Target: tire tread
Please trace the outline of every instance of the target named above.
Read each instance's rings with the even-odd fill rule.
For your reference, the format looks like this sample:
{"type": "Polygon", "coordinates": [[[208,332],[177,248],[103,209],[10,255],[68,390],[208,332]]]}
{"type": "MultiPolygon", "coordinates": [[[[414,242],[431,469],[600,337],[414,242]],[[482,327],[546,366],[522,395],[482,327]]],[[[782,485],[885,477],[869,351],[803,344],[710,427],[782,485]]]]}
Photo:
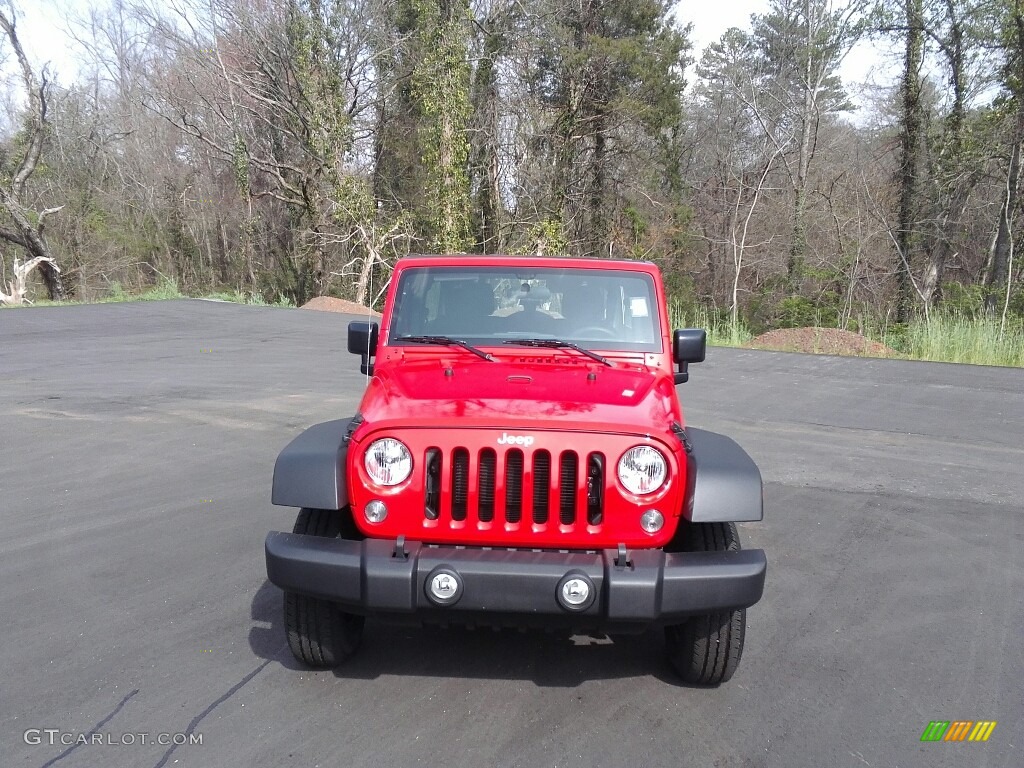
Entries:
{"type": "MultiPolygon", "coordinates": [[[[685,623],[665,628],[666,644],[670,662],[677,672],[686,682],[703,685],[716,685],[728,681],[734,673],[740,661],[744,643],[746,618],[744,609],[695,616],[685,623]]],[[[735,551],[741,548],[737,529],[734,523],[690,523],[683,535],[683,551],[735,551]]]]}
{"type": "MultiPolygon", "coordinates": [[[[311,667],[327,668],[336,666],[354,653],[357,649],[362,635],[364,617],[344,613],[334,604],[328,601],[285,591],[284,598],[284,620],[289,648],[297,660],[311,667]]],[[[343,511],[310,509],[300,509],[293,529],[294,533],[332,538],[340,535],[343,511]]]]}

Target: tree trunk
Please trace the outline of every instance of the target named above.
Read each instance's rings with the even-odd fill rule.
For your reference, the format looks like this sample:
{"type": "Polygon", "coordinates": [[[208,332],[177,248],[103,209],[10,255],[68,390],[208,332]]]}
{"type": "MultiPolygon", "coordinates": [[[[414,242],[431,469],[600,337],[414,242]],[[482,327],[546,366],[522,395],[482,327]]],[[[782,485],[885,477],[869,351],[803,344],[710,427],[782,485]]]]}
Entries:
{"type": "Polygon", "coordinates": [[[367,297],[371,276],[376,263],[380,260],[377,250],[373,243],[368,242],[364,243],[367,253],[362,262],[356,283],[355,300],[357,304],[367,306],[367,297]]]}
{"type": "Polygon", "coordinates": [[[0,203],[8,212],[16,227],[15,231],[0,230],[0,238],[23,247],[28,251],[32,258],[41,258],[45,260],[39,263],[38,268],[48,292],[49,298],[54,301],[62,301],[67,297],[60,271],[54,267],[55,263],[42,231],[42,227],[46,212],[39,216],[39,223],[34,225],[28,216],[28,211],[15,199],[10,191],[0,187],[0,203]]]}
{"type": "Polygon", "coordinates": [[[471,187],[475,189],[475,239],[478,252],[495,253],[500,251],[500,195],[498,170],[499,140],[499,96],[497,86],[497,60],[502,54],[503,36],[495,27],[502,23],[501,19],[493,18],[488,20],[488,30],[484,32],[483,55],[477,66],[473,81],[472,103],[475,126],[470,167],[471,187]]]}
{"type": "Polygon", "coordinates": [[[1008,278],[1008,264],[1013,245],[1013,218],[1017,204],[1017,192],[1021,167],[1021,138],[1024,133],[1024,114],[1018,114],[1017,135],[1012,145],[1004,195],[1000,210],[997,231],[993,241],[983,282],[986,289],[985,296],[985,309],[988,314],[995,314],[1000,296],[1000,287],[1008,278]]]}
{"type": "Polygon", "coordinates": [[[899,211],[896,238],[897,255],[896,268],[897,281],[896,292],[896,322],[905,324],[909,319],[912,301],[912,276],[910,271],[916,238],[914,233],[917,203],[917,177],[920,164],[920,152],[922,133],[921,78],[920,73],[923,57],[923,0],[905,0],[906,32],[904,70],[901,88],[902,94],[901,149],[898,176],[900,191],[899,211]]]}
{"type": "Polygon", "coordinates": [[[608,218],[606,208],[606,178],[607,174],[606,137],[606,120],[603,114],[594,114],[591,122],[594,134],[594,145],[591,160],[591,171],[589,203],[589,223],[587,237],[587,255],[595,257],[608,256],[608,218]]]}
{"type": "Polygon", "coordinates": [[[787,266],[787,280],[790,292],[798,292],[800,280],[805,267],[807,247],[806,218],[806,190],[813,147],[813,139],[816,132],[816,95],[814,54],[816,50],[813,37],[813,24],[808,3],[804,3],[805,31],[805,54],[806,60],[803,75],[804,102],[800,122],[800,143],[796,177],[794,181],[794,203],[793,236],[787,266]]]}
{"type": "Polygon", "coordinates": [[[922,282],[921,291],[925,305],[930,308],[940,303],[942,298],[942,282],[947,263],[953,254],[953,241],[957,227],[962,220],[967,204],[969,189],[964,184],[953,193],[953,197],[949,203],[947,209],[943,214],[939,229],[939,235],[929,252],[929,256],[922,282]]]}
{"type": "Polygon", "coordinates": [[[937,179],[938,195],[942,208],[939,214],[940,221],[934,241],[928,253],[928,261],[922,283],[923,302],[929,308],[941,302],[942,281],[946,264],[953,252],[953,244],[961,225],[971,189],[973,172],[964,167],[964,130],[966,119],[965,61],[963,20],[958,16],[956,5],[952,0],[946,0],[946,13],[950,28],[949,39],[942,48],[949,68],[949,81],[953,91],[953,100],[946,124],[943,148],[939,159],[937,179]]]}

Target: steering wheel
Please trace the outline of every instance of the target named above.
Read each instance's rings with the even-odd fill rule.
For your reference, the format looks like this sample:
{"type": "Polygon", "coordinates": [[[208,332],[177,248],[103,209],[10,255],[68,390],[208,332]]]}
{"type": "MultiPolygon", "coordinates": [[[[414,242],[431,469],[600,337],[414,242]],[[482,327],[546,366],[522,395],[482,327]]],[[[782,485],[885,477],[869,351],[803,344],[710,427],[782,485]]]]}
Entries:
{"type": "Polygon", "coordinates": [[[593,325],[595,326],[586,326],[573,329],[572,334],[575,335],[586,336],[591,334],[595,334],[601,337],[609,339],[613,339],[617,338],[615,332],[605,327],[593,325]]]}

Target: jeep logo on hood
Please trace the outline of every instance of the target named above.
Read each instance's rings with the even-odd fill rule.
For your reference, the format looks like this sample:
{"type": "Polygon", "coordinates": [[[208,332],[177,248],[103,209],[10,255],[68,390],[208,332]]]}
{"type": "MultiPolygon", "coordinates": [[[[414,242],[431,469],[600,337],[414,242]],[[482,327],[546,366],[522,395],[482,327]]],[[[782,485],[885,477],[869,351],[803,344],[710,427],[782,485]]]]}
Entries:
{"type": "Polygon", "coordinates": [[[496,441],[500,445],[514,445],[528,447],[534,445],[534,437],[530,436],[513,435],[503,432],[502,436],[496,441]]]}

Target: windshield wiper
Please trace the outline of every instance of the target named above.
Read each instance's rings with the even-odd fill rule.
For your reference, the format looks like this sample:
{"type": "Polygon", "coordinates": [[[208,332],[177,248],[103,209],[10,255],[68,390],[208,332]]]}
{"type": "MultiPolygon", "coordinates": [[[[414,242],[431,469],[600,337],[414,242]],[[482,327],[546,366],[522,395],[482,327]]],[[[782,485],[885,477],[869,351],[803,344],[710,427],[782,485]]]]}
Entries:
{"type": "Polygon", "coordinates": [[[505,344],[521,346],[560,349],[565,348],[572,349],[581,353],[588,357],[609,367],[613,367],[613,363],[600,355],[582,347],[572,342],[556,339],[521,338],[522,339],[509,339],[504,341],[505,344]]]}
{"type": "Polygon", "coordinates": [[[485,360],[496,362],[496,359],[489,353],[484,352],[463,340],[441,335],[408,335],[404,336],[399,336],[396,340],[413,343],[422,344],[428,344],[460,347],[485,360]]]}

